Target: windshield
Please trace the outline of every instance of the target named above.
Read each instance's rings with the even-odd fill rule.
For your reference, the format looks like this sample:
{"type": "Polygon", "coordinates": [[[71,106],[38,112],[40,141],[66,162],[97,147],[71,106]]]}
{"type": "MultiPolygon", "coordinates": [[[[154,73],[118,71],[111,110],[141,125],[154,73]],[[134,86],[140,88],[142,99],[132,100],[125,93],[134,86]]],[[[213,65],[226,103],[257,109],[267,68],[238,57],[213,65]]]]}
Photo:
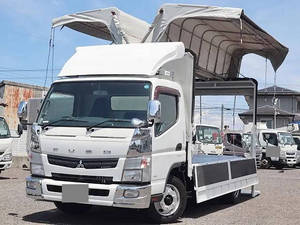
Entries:
{"type": "Polygon", "coordinates": [[[221,144],[222,142],[221,136],[220,133],[220,129],[215,127],[203,126],[197,126],[196,129],[197,140],[200,142],[207,143],[217,144],[221,144]]]}
{"type": "Polygon", "coordinates": [[[0,138],[8,138],[10,137],[10,133],[9,128],[6,122],[3,118],[0,118],[0,138]]]}
{"type": "Polygon", "coordinates": [[[279,139],[279,143],[285,145],[294,145],[295,143],[293,138],[291,134],[289,133],[284,132],[280,132],[278,133],[279,139]]]}
{"type": "Polygon", "coordinates": [[[275,133],[263,133],[263,140],[261,144],[263,146],[267,146],[269,144],[274,146],[278,146],[278,141],[277,134],[275,133]]]}
{"type": "Polygon", "coordinates": [[[88,127],[101,123],[99,126],[104,127],[132,127],[131,120],[133,118],[137,118],[142,120],[146,120],[147,114],[147,105],[150,98],[150,92],[151,86],[150,82],[142,81],[91,81],[87,82],[65,82],[53,84],[44,102],[37,121],[41,125],[51,124],[51,126],[88,127]]]}

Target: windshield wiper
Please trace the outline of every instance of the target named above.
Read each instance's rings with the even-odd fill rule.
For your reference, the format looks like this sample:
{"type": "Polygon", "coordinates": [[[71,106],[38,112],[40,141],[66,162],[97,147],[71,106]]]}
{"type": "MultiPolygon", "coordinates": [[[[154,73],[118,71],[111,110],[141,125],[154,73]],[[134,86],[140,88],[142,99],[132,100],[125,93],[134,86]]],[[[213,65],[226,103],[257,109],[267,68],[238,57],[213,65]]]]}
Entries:
{"type": "Polygon", "coordinates": [[[129,122],[132,120],[118,119],[109,119],[105,120],[101,122],[94,124],[88,127],[87,126],[87,131],[88,131],[97,126],[99,126],[107,122],[129,122]]]}
{"type": "Polygon", "coordinates": [[[80,120],[76,119],[69,117],[71,118],[65,117],[67,118],[63,118],[56,120],[55,120],[51,122],[44,124],[41,126],[42,128],[43,129],[48,126],[50,126],[58,122],[65,121],[69,121],[84,122],[88,122],[84,120],[80,120]]]}

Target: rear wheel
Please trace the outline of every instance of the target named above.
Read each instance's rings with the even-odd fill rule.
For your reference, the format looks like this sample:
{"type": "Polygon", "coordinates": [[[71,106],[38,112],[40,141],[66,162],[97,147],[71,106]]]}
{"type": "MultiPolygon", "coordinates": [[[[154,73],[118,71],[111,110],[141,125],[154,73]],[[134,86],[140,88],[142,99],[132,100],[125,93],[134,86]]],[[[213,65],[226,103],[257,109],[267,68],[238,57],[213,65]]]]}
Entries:
{"type": "Polygon", "coordinates": [[[166,185],[165,192],[163,193],[163,197],[161,201],[152,203],[149,209],[149,215],[154,222],[159,223],[170,223],[176,221],[183,213],[186,207],[187,199],[186,191],[185,187],[180,179],[176,177],[171,177],[168,181],[166,185]]]}
{"type": "Polygon", "coordinates": [[[54,202],[55,206],[61,211],[68,214],[86,213],[87,212],[91,209],[92,205],[83,204],[71,203],[54,202]]]}

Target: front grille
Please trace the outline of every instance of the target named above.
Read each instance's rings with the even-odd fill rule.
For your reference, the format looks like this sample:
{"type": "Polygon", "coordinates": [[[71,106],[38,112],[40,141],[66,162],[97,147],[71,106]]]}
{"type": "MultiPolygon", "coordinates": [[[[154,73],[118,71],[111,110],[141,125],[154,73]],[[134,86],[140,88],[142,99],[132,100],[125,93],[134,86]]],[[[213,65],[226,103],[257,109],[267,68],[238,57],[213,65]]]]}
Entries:
{"type": "Polygon", "coordinates": [[[293,155],[296,155],[296,153],[290,153],[286,152],[286,155],[291,155],[289,156],[293,155]]]}
{"type": "Polygon", "coordinates": [[[86,183],[105,184],[112,184],[113,182],[113,177],[101,176],[92,176],[78,175],[68,174],[52,173],[52,177],[54,180],[65,181],[77,182],[86,183]]]}
{"type": "Polygon", "coordinates": [[[53,165],[63,166],[64,167],[75,168],[80,167],[78,168],[93,169],[97,169],[114,168],[117,166],[118,160],[117,158],[104,158],[98,159],[90,158],[86,158],[80,159],[82,158],[61,157],[63,156],[48,155],[48,162],[53,165]]]}
{"type": "MultiPolygon", "coordinates": [[[[89,189],[89,195],[96,196],[108,196],[109,194],[109,190],[101,189],[89,189]]],[[[61,193],[62,191],[62,186],[52,185],[47,185],[47,190],[51,192],[61,193]]]]}

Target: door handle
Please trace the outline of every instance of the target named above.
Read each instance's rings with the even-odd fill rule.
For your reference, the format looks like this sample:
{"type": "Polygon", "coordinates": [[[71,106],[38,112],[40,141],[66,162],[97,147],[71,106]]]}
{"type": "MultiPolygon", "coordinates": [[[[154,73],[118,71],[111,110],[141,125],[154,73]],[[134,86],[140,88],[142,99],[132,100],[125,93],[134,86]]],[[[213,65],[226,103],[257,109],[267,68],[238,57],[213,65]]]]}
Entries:
{"type": "Polygon", "coordinates": [[[182,149],[182,143],[178,143],[176,146],[175,151],[181,151],[182,149]]]}

